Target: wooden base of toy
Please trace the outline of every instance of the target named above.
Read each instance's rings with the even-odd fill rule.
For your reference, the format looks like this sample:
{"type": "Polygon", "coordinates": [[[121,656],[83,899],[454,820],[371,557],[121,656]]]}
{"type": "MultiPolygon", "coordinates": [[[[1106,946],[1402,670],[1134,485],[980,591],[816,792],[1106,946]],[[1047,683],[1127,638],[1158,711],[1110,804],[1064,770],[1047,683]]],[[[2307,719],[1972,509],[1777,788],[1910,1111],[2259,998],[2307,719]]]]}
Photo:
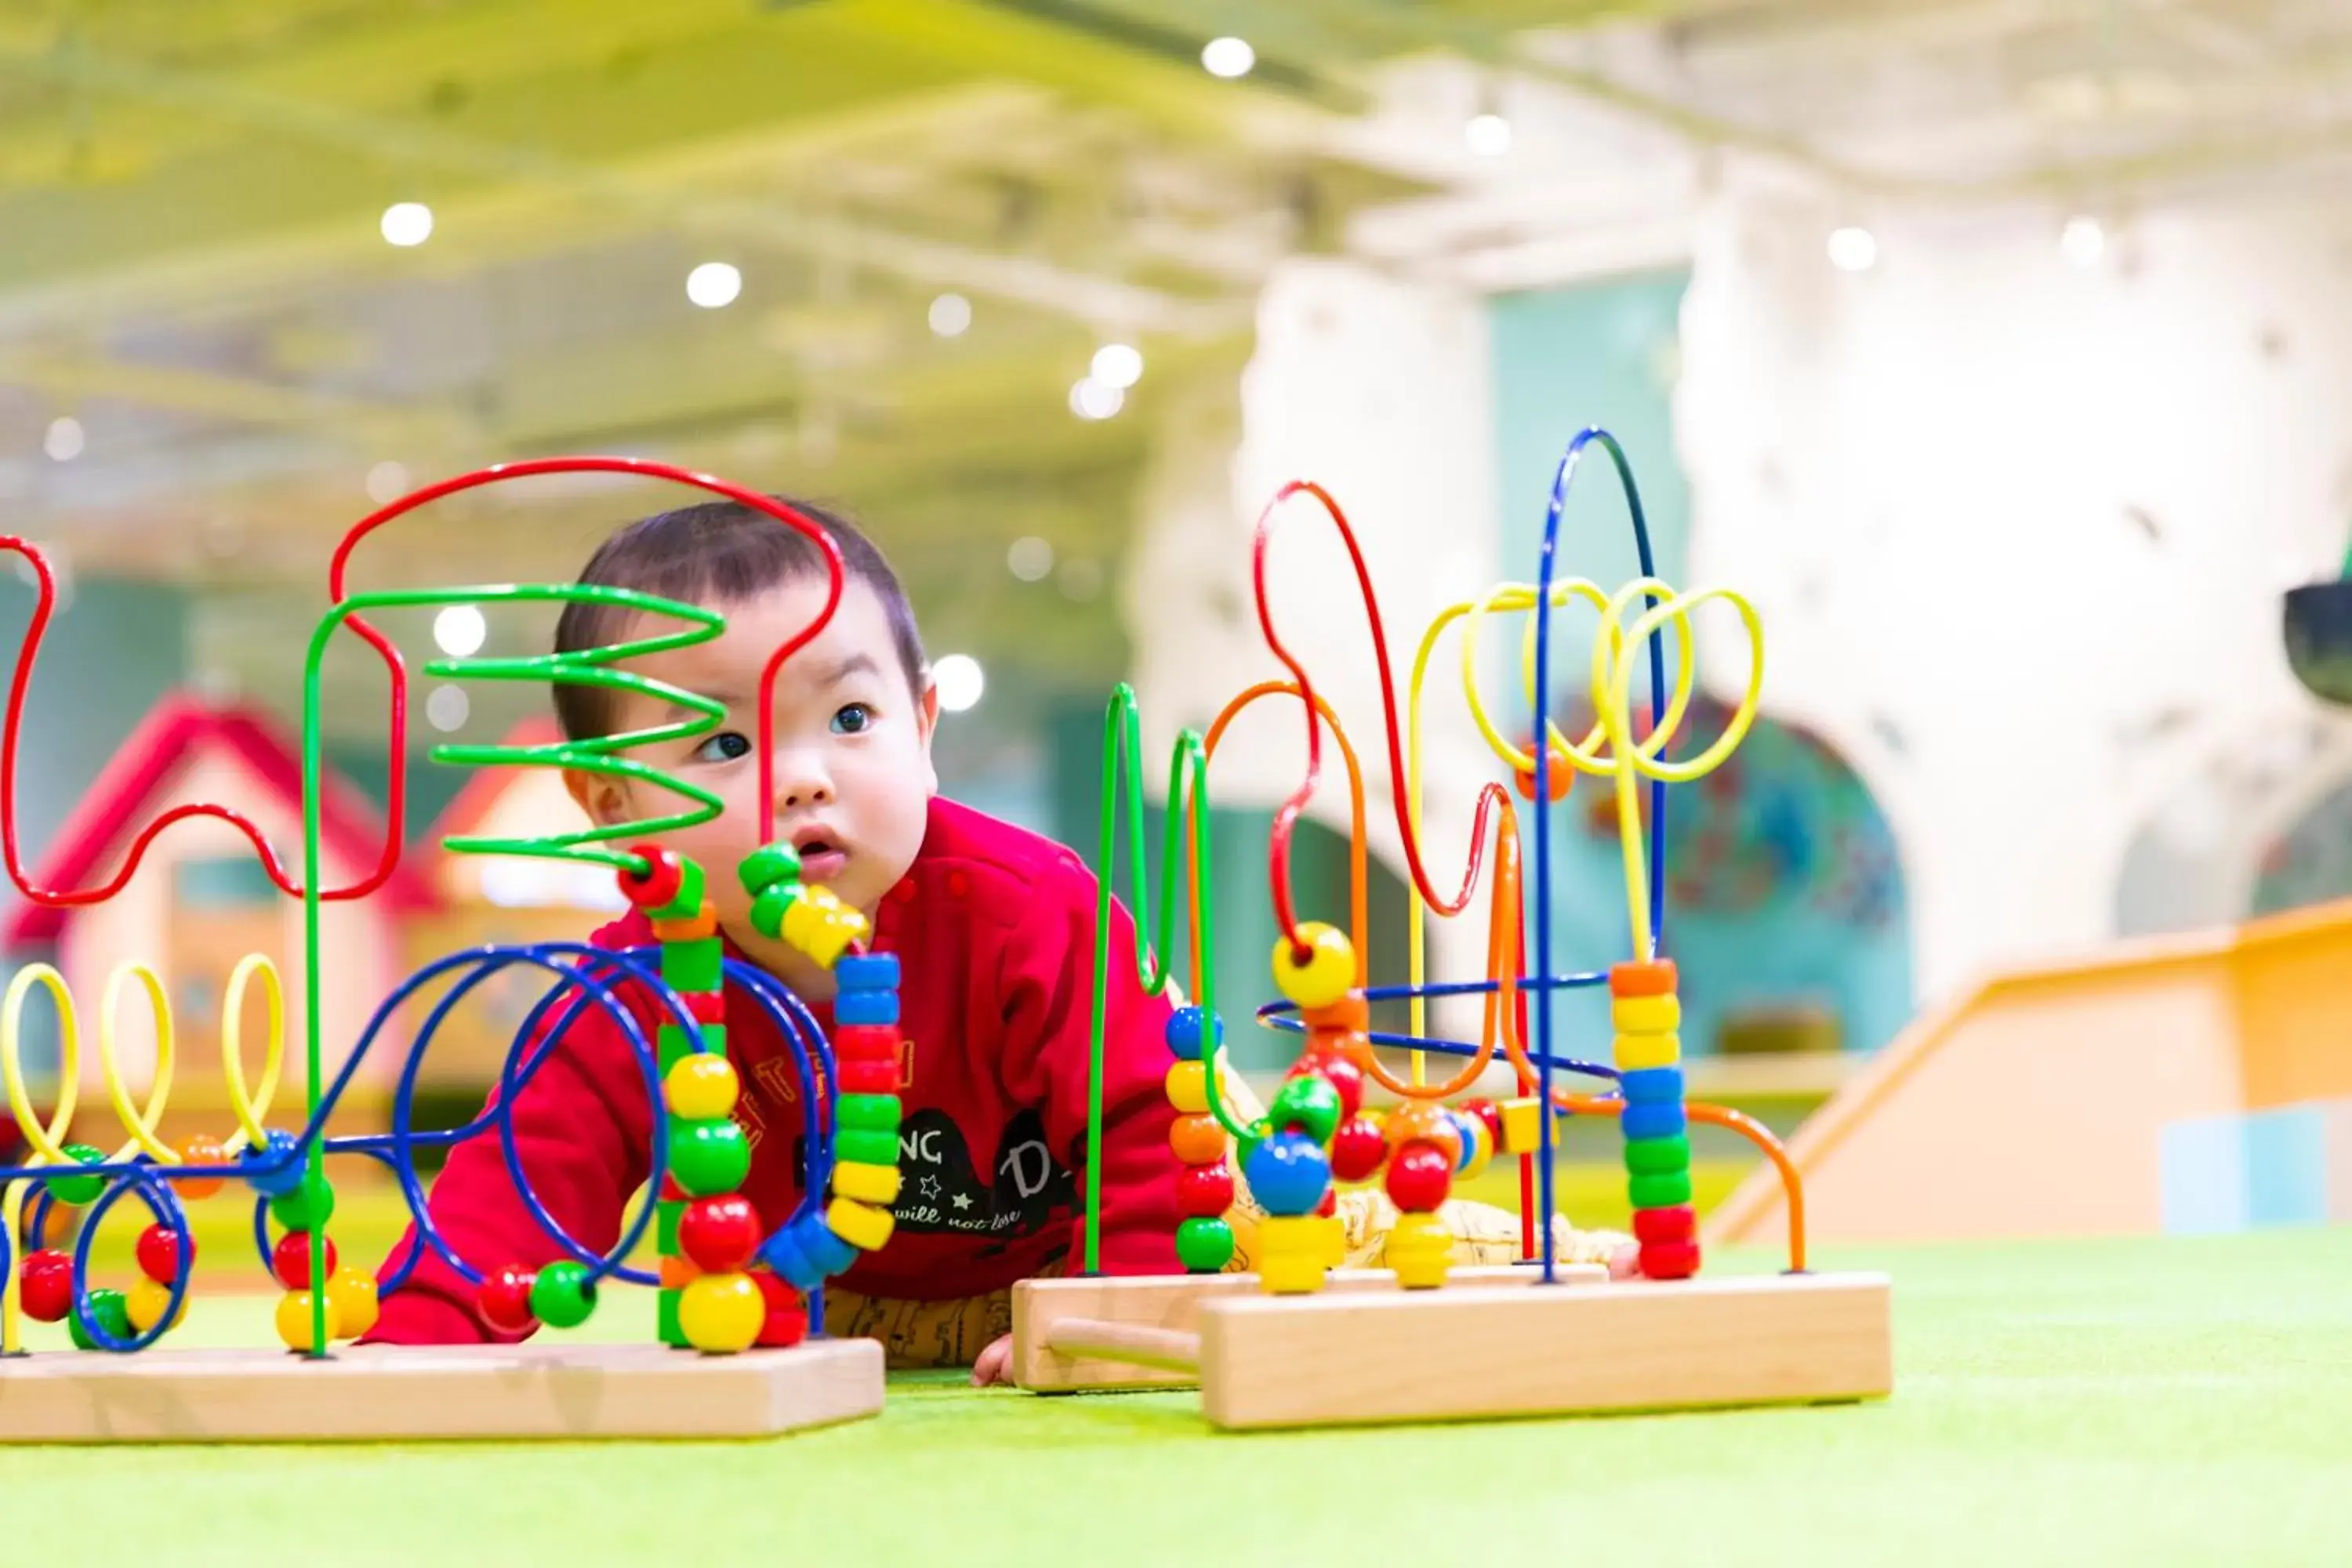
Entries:
{"type": "Polygon", "coordinates": [[[155,1350],[127,1355],[49,1352],[0,1360],[0,1443],[41,1443],[765,1437],[877,1414],[884,1398],[883,1347],[871,1340],[838,1340],[730,1356],[703,1356],[655,1345],[563,1345],[346,1348],[326,1362],[261,1350],[155,1350]]]}
{"type": "MultiPolygon", "coordinates": [[[[1117,1352],[1156,1355],[1163,1368],[1193,1362],[1208,1421],[1227,1430],[1846,1402],[1886,1396],[1892,1391],[1891,1286],[1884,1275],[1841,1274],[1589,1284],[1561,1289],[1466,1282],[1431,1292],[1344,1288],[1306,1297],[1277,1298],[1229,1289],[1195,1295],[1188,1306],[1198,1331],[1083,1312],[1062,1313],[1061,1352],[1048,1348],[1055,1333],[1036,1300],[1024,1324],[1016,1290],[1016,1332],[1035,1335],[1029,1370],[1068,1379],[1062,1386],[1137,1386],[1139,1375],[1092,1359],[1117,1352]]],[[[1155,1382],[1190,1382],[1192,1373],[1162,1371],[1155,1382]]],[[[1016,1337],[1016,1370],[1028,1341],[1016,1337]]]]}

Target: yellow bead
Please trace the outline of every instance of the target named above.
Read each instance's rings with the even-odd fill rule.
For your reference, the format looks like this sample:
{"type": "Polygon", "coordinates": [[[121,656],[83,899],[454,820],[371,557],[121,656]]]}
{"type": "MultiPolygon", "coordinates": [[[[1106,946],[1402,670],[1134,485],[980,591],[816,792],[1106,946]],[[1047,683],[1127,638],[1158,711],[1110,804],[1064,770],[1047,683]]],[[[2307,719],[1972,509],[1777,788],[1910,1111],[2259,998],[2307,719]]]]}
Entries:
{"type": "Polygon", "coordinates": [[[746,1273],[705,1274],[692,1280],[681,1292],[678,1304],[678,1325],[692,1347],[707,1353],[733,1353],[748,1349],[755,1342],[765,1316],[765,1300],[756,1282],[746,1273]]]}
{"type": "Polygon", "coordinates": [[[1441,1286],[1448,1274],[1454,1240],[1444,1220],[1434,1214],[1401,1214],[1385,1245],[1385,1261],[1397,1276],[1400,1285],[1407,1289],[1427,1289],[1441,1286]]]}
{"type": "Polygon", "coordinates": [[[1675,1034],[1617,1035],[1613,1046],[1615,1065],[1622,1070],[1629,1071],[1678,1066],[1681,1060],[1679,1036],[1675,1034]]]}
{"type": "MultiPolygon", "coordinates": [[[[312,1340],[312,1298],[310,1290],[289,1291],[281,1300],[275,1313],[275,1326],[281,1339],[290,1350],[306,1352],[315,1348],[312,1340]]],[[[337,1336],[338,1327],[331,1293],[326,1316],[326,1330],[330,1341],[337,1336]]]]}
{"type": "MultiPolygon", "coordinates": [[[[150,1279],[141,1279],[127,1293],[126,1307],[131,1325],[141,1333],[146,1333],[162,1321],[170,1304],[171,1287],[150,1279]]],[[[193,1288],[182,1300],[179,1313],[173,1320],[171,1326],[175,1328],[186,1320],[188,1303],[194,1295],[193,1288]]]]}
{"type": "Polygon", "coordinates": [[[1297,930],[1310,952],[1303,963],[1298,961],[1288,938],[1277,938],[1271,958],[1276,989],[1303,1009],[1311,1010],[1332,1006],[1354,988],[1356,965],[1352,944],[1345,934],[1323,921],[1303,922],[1297,930]]]}
{"type": "Polygon", "coordinates": [[[1678,997],[1669,994],[1614,998],[1611,1005],[1613,1028],[1622,1035],[1671,1034],[1678,1030],[1681,1016],[1678,997]]]}
{"type": "Polygon", "coordinates": [[[1199,1061],[1180,1061],[1171,1068],[1165,1080],[1167,1097],[1177,1111],[1186,1114],[1202,1114],[1209,1111],[1205,1063],[1199,1061]]]}
{"type": "Polygon", "coordinates": [[[336,1325],[335,1338],[358,1340],[373,1330],[379,1316],[378,1284],[373,1277],[356,1268],[344,1265],[331,1277],[327,1286],[331,1317],[336,1325]]]}
{"type": "Polygon", "coordinates": [[[886,1206],[894,1203],[900,1188],[901,1173],[897,1166],[843,1162],[835,1165],[833,1171],[831,1191],[835,1196],[886,1206]]]}
{"type": "Polygon", "coordinates": [[[1320,1291],[1327,1282],[1327,1233],[1323,1222],[1311,1215],[1269,1216],[1259,1223],[1255,1258],[1262,1289],[1266,1294],[1307,1294],[1320,1291]]]}
{"type": "Polygon", "coordinates": [[[1320,1229],[1321,1260],[1327,1268],[1339,1268],[1345,1264],[1348,1251],[1347,1233],[1344,1220],[1338,1214],[1320,1217],[1315,1221],[1320,1229]]]}
{"type": "Polygon", "coordinates": [[[1474,1150],[1468,1163],[1455,1176],[1457,1183],[1475,1179],[1486,1170],[1495,1152],[1492,1134],[1482,1118],[1473,1115],[1467,1119],[1472,1125],[1474,1150]]]}
{"type": "Polygon", "coordinates": [[[712,1052],[695,1052],[680,1058],[673,1065],[664,1081],[664,1100],[671,1115],[688,1121],[712,1121],[730,1116],[736,1107],[740,1092],[740,1077],[725,1056],[712,1052]]]}
{"type": "Polygon", "coordinates": [[[1501,1101],[1498,1107],[1503,1125],[1503,1152],[1516,1155],[1537,1152],[1540,1140],[1540,1102],[1532,1097],[1501,1101]]]}
{"type": "Polygon", "coordinates": [[[827,1225],[835,1236],[864,1251],[877,1251],[888,1241],[895,1226],[895,1218],[890,1210],[857,1202],[845,1196],[837,1196],[829,1205],[826,1212],[827,1225]]]}

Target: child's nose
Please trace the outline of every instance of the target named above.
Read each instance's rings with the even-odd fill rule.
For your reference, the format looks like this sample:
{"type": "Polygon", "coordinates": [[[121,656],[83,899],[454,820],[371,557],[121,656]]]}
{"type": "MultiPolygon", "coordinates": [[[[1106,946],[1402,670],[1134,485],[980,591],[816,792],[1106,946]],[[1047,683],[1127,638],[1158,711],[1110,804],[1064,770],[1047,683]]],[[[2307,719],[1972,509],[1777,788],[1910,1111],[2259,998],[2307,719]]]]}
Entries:
{"type": "Polygon", "coordinates": [[[821,768],[812,765],[804,759],[787,760],[779,769],[775,782],[777,805],[784,808],[799,808],[830,804],[834,798],[829,778],[821,768]]]}

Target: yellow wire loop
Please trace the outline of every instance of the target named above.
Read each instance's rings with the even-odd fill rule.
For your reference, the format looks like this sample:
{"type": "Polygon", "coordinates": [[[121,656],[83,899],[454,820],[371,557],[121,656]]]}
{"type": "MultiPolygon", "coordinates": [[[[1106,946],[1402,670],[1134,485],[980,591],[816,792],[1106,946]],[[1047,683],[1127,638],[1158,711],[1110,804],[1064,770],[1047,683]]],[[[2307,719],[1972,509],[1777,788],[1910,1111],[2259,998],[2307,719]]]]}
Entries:
{"type": "Polygon", "coordinates": [[[123,963],[110,974],[103,994],[98,1038],[102,1078],[115,1115],[129,1133],[129,1142],[110,1158],[120,1161],[142,1151],[162,1164],[179,1163],[182,1157],[159,1139],[154,1129],[170,1094],[174,1061],[174,1032],[170,1001],[162,979],[152,968],[141,963],[123,963]],[[135,978],[146,992],[155,1030],[156,1058],[152,1082],[144,1109],[134,1110],[121,1068],[116,1044],[116,1016],[123,985],[135,978]]]}

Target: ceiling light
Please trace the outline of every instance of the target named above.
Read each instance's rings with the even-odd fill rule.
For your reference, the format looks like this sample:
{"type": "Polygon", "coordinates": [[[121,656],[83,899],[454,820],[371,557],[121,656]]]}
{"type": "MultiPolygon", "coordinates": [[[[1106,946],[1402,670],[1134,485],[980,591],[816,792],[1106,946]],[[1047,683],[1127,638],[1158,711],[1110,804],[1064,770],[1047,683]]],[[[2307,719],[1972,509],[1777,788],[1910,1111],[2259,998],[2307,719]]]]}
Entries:
{"type": "Polygon", "coordinates": [[[434,641],[444,653],[459,658],[470,656],[481,648],[487,637],[487,622],[479,608],[472,605],[457,605],[445,607],[436,615],[433,627],[434,641]]]}
{"type": "Polygon", "coordinates": [[[1115,416],[1124,404],[1124,391],[1088,376],[1073,384],[1069,398],[1070,409],[1080,418],[1091,421],[1106,420],[1115,416]]]}
{"type": "Polygon", "coordinates": [[[1242,38],[1228,36],[1213,39],[1203,47],[1201,57],[1203,67],[1213,75],[1222,79],[1232,79],[1246,76],[1254,67],[1256,57],[1251,45],[1242,38]]]}
{"type": "Polygon", "coordinates": [[[387,207],[382,216],[380,228],[383,237],[391,245],[401,247],[412,247],[422,245],[432,234],[435,221],[432,210],[421,202],[400,202],[387,207]]]}
{"type": "Polygon", "coordinates": [[[984,672],[979,662],[969,655],[954,654],[940,658],[933,666],[932,673],[940,706],[944,711],[960,712],[972,709],[981,700],[985,687],[984,672]]]}
{"type": "Polygon", "coordinates": [[[732,264],[713,261],[701,264],[693,268],[687,280],[687,295],[693,304],[707,309],[723,308],[735,300],[740,293],[742,279],[740,270],[732,264]]]}
{"type": "Polygon", "coordinates": [[[1138,350],[1123,342],[1105,344],[1096,352],[1091,363],[1091,376],[1096,382],[1123,391],[1136,384],[1143,372],[1143,358],[1138,350]]]}

